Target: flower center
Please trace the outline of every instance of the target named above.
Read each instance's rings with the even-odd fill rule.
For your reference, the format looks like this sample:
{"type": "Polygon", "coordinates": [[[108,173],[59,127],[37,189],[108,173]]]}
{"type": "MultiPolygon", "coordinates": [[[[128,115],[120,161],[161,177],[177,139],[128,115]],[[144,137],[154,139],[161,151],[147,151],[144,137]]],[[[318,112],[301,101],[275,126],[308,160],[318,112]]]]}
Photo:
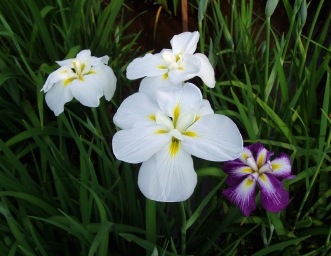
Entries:
{"type": "Polygon", "coordinates": [[[83,63],[81,64],[79,60],[76,60],[72,63],[74,67],[74,71],[77,76],[78,79],[83,80],[83,74],[85,67],[85,63],[83,63]]]}

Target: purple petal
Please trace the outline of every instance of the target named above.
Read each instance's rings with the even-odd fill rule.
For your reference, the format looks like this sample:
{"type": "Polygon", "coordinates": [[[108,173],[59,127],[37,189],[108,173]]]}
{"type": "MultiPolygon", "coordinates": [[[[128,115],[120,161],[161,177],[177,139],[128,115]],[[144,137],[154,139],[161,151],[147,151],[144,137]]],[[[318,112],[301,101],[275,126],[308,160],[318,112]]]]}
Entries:
{"type": "Polygon", "coordinates": [[[291,164],[290,159],[288,155],[284,153],[281,153],[279,156],[270,162],[271,167],[272,171],[271,172],[267,172],[273,175],[279,179],[285,179],[289,176],[291,175],[291,164]]]}
{"type": "Polygon", "coordinates": [[[248,177],[242,181],[239,185],[223,190],[222,193],[229,201],[239,207],[239,208],[244,216],[248,216],[256,207],[254,198],[255,196],[255,192],[256,180],[251,177],[248,177]]]}
{"type": "Polygon", "coordinates": [[[264,164],[268,162],[270,158],[274,153],[267,150],[262,144],[263,143],[257,142],[259,143],[254,144],[254,151],[256,155],[256,161],[258,168],[261,168],[264,164]]]}
{"type": "Polygon", "coordinates": [[[229,161],[225,163],[223,167],[223,171],[228,174],[228,177],[226,181],[228,185],[232,186],[237,185],[248,175],[254,172],[253,171],[248,165],[247,165],[239,161],[233,160],[235,161],[229,161]]]}
{"type": "Polygon", "coordinates": [[[260,200],[261,205],[267,210],[275,213],[280,211],[284,209],[289,203],[290,202],[289,195],[288,191],[284,190],[282,187],[283,183],[280,181],[275,177],[274,176],[267,173],[264,173],[259,176],[258,182],[260,186],[261,193],[260,200]]]}

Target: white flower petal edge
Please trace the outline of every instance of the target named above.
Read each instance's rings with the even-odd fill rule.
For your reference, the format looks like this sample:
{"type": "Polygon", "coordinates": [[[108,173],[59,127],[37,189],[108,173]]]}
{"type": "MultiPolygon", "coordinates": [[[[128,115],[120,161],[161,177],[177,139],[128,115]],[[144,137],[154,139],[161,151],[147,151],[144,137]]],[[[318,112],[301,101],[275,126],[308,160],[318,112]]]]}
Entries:
{"type": "Polygon", "coordinates": [[[159,107],[156,102],[152,100],[149,96],[143,93],[135,93],[127,98],[123,101],[120,107],[115,114],[113,120],[116,126],[120,127],[122,129],[128,129],[132,128],[135,123],[143,120],[152,124],[155,124],[155,114],[159,107]]]}
{"type": "Polygon", "coordinates": [[[199,53],[194,54],[194,56],[198,58],[200,60],[201,64],[201,66],[200,71],[198,75],[202,80],[208,87],[213,88],[215,87],[215,73],[213,68],[207,57],[203,54],[199,53]]]}
{"type": "Polygon", "coordinates": [[[193,166],[193,161],[190,155],[180,148],[175,156],[169,155],[169,148],[171,144],[169,143],[160,151],[151,157],[150,159],[143,163],[140,169],[138,177],[138,185],[143,194],[148,198],[152,200],[164,202],[174,202],[183,201],[189,198],[192,194],[197,183],[197,176],[193,166]]]}
{"type": "Polygon", "coordinates": [[[164,147],[171,139],[168,134],[158,132],[163,130],[163,127],[159,125],[147,126],[144,124],[136,123],[132,129],[123,130],[116,132],[113,138],[112,142],[113,152],[117,159],[127,162],[132,163],[139,163],[143,162],[147,160],[153,155],[164,147]]]}
{"type": "Polygon", "coordinates": [[[238,158],[242,151],[243,147],[243,141],[240,133],[234,122],[229,118],[225,116],[216,114],[209,114],[201,117],[191,126],[186,130],[182,144],[184,150],[189,153],[200,158],[212,161],[226,161],[238,158]]]}

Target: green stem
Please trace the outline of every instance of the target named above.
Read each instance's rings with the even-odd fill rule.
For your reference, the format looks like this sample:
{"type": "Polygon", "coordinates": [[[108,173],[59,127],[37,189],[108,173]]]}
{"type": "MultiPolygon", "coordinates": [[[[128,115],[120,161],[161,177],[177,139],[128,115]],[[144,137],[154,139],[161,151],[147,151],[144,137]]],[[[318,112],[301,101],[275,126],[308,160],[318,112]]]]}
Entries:
{"type": "MultiPolygon", "coordinates": [[[[269,75],[269,69],[268,71],[269,63],[269,59],[270,41],[270,28],[271,30],[270,21],[270,17],[267,17],[266,20],[266,42],[265,59],[265,73],[264,86],[267,86],[269,75]]],[[[267,99],[264,97],[265,102],[267,102],[268,99],[267,99]]]]}
{"type": "MultiPolygon", "coordinates": [[[[156,245],[156,202],[152,200],[146,198],[146,240],[156,245]]],[[[152,253],[152,251],[146,251],[146,256],[150,256],[152,253]]]]}
{"type": "Polygon", "coordinates": [[[186,255],[186,218],[184,202],[180,202],[180,209],[182,220],[181,237],[181,255],[184,256],[186,255]]]}

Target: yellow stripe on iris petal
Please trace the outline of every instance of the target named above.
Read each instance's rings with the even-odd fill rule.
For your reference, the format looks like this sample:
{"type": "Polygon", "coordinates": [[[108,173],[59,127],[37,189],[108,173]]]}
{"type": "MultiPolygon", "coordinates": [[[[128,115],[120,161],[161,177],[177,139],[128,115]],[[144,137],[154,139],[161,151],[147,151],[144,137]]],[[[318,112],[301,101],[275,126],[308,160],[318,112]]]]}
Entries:
{"type": "Polygon", "coordinates": [[[165,130],[158,130],[154,133],[157,134],[165,134],[168,132],[165,130]]]}
{"type": "Polygon", "coordinates": [[[265,174],[262,173],[259,177],[264,183],[267,183],[267,179],[265,175],[265,174]]]}
{"type": "Polygon", "coordinates": [[[148,117],[148,118],[154,121],[156,121],[156,119],[155,115],[151,115],[149,116],[148,117]]]}
{"type": "Polygon", "coordinates": [[[97,72],[93,70],[91,70],[84,75],[94,74],[97,74],[97,72]]]}
{"type": "Polygon", "coordinates": [[[283,166],[281,165],[283,164],[271,164],[271,167],[273,171],[275,171],[283,166]]]}
{"type": "Polygon", "coordinates": [[[241,169],[240,172],[245,173],[251,173],[254,171],[249,167],[245,167],[241,169]]]}
{"type": "Polygon", "coordinates": [[[166,80],[168,77],[168,73],[165,73],[163,76],[163,80],[166,80]]]}
{"type": "Polygon", "coordinates": [[[259,168],[263,165],[265,157],[265,152],[263,152],[259,157],[257,160],[257,164],[259,168]]]}
{"type": "Polygon", "coordinates": [[[65,80],[64,79],[63,86],[66,86],[72,82],[75,78],[69,78],[65,80]]]}
{"type": "Polygon", "coordinates": [[[245,188],[247,188],[251,186],[254,181],[250,179],[247,179],[247,180],[245,184],[245,188]]]}
{"type": "Polygon", "coordinates": [[[178,152],[180,147],[180,141],[177,139],[173,137],[172,140],[172,141],[169,148],[170,154],[173,158],[178,152]]]}
{"type": "Polygon", "coordinates": [[[191,137],[198,137],[198,136],[195,132],[191,131],[186,131],[181,134],[191,137]]]}
{"type": "Polygon", "coordinates": [[[174,110],[173,115],[173,121],[174,127],[176,127],[176,123],[180,114],[180,106],[178,103],[174,110]]]}
{"type": "Polygon", "coordinates": [[[167,67],[163,65],[159,65],[161,66],[157,66],[157,68],[164,69],[168,68],[167,67]]]}
{"type": "Polygon", "coordinates": [[[195,120],[193,121],[195,122],[200,119],[201,116],[196,116],[195,120]]]}

